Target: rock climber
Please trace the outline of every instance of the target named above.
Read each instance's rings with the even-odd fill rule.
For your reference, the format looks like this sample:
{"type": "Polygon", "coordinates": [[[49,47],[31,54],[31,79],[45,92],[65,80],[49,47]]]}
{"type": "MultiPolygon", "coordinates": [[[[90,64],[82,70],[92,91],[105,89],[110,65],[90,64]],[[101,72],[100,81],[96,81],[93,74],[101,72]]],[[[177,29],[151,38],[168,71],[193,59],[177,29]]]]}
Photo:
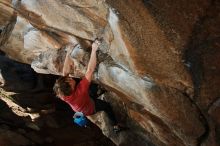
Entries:
{"type": "Polygon", "coordinates": [[[66,57],[64,63],[63,72],[63,76],[56,80],[55,84],[53,89],[58,97],[62,100],[69,104],[74,111],[83,113],[86,116],[92,115],[99,111],[103,111],[106,112],[106,113],[113,123],[113,130],[118,133],[121,129],[116,119],[110,104],[102,100],[98,99],[93,96],[98,94],[89,94],[96,91],[89,92],[93,74],[95,70],[97,62],[97,60],[96,53],[101,42],[100,41],[96,39],[92,44],[92,49],[87,69],[85,75],[77,85],[76,82],[73,78],[69,77],[69,75],[71,68],[72,63],[71,57],[70,55],[72,50],[67,51],[66,57]]]}

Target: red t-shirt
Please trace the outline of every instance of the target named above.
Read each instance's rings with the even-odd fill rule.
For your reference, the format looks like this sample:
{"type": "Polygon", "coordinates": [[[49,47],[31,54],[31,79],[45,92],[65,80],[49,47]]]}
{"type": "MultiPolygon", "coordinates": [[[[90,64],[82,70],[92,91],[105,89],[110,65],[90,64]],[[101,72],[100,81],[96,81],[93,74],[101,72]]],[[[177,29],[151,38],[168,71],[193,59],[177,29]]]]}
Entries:
{"type": "Polygon", "coordinates": [[[65,96],[63,99],[64,101],[68,103],[75,112],[82,112],[85,116],[90,115],[94,113],[94,104],[93,100],[89,97],[89,92],[88,94],[90,82],[84,77],[79,83],[74,90],[70,96],[65,96]]]}

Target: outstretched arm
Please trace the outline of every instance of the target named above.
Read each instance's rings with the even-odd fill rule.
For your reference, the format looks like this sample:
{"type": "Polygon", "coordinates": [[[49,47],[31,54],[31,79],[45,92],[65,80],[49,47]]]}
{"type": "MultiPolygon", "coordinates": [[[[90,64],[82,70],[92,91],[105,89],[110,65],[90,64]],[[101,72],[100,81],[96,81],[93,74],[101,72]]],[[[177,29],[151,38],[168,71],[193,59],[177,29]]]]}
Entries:
{"type": "Polygon", "coordinates": [[[63,68],[63,76],[68,76],[70,72],[72,67],[74,64],[74,62],[72,60],[70,55],[73,47],[72,45],[69,45],[67,49],[67,51],[64,63],[63,68]]]}
{"type": "Polygon", "coordinates": [[[101,43],[97,40],[93,42],[92,47],[92,51],[90,57],[90,58],[87,69],[85,76],[88,81],[91,82],[93,73],[96,67],[97,58],[96,57],[96,52],[100,44],[101,43]]]}

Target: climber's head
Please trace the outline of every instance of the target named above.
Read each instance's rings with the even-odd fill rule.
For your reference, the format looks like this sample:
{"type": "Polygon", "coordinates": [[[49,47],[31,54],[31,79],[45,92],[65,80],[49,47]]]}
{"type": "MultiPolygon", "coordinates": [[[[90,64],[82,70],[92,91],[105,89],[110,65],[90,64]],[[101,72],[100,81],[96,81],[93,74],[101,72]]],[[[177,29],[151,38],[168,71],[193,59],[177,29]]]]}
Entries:
{"type": "Polygon", "coordinates": [[[71,94],[75,87],[76,83],[76,81],[72,78],[65,76],[67,77],[61,77],[58,79],[56,81],[54,85],[53,89],[58,97],[62,98],[62,97],[71,95],[71,94]]]}

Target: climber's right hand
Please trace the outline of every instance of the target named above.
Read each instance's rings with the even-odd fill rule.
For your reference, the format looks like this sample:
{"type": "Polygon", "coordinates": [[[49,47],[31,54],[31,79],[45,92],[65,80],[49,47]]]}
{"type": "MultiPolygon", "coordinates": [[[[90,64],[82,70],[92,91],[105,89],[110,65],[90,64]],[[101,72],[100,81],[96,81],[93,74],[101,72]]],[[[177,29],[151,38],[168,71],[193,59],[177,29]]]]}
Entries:
{"type": "Polygon", "coordinates": [[[92,50],[95,51],[97,51],[99,46],[100,46],[101,42],[97,39],[93,42],[92,46],[92,50]]]}

